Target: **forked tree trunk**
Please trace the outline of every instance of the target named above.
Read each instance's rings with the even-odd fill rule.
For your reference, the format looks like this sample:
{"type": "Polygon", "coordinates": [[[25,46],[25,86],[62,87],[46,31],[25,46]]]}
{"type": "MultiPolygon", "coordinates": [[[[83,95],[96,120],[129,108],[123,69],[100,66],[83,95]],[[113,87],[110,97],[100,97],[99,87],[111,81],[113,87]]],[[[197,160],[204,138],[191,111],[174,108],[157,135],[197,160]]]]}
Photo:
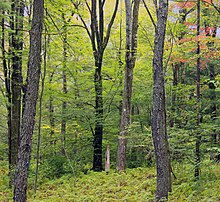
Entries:
{"type": "Polygon", "coordinates": [[[163,199],[168,199],[168,194],[171,190],[171,168],[169,148],[167,132],[166,123],[165,95],[164,78],[163,60],[166,25],[168,10],[168,0],[159,0],[159,5],[155,5],[157,9],[157,23],[155,31],[154,49],[153,66],[153,86],[152,121],[152,133],[154,145],[156,160],[157,180],[157,184],[155,201],[159,201],[163,199]]]}
{"type": "MultiPolygon", "coordinates": [[[[104,0],[91,0],[91,6],[86,2],[87,9],[89,10],[91,22],[90,29],[87,25],[83,18],[80,14],[80,12],[78,12],[79,17],[83,25],[86,30],[91,42],[92,46],[95,63],[94,83],[95,91],[95,129],[93,143],[94,152],[93,155],[93,171],[103,171],[102,158],[102,149],[103,127],[103,108],[102,85],[102,61],[105,49],[108,43],[112,26],[114,22],[118,8],[119,0],[116,0],[113,13],[108,24],[105,32],[104,12],[104,8],[106,1],[104,0]]],[[[75,3],[72,0],[73,6],[74,4],[75,9],[79,11],[79,4],[75,3]]]]}
{"type": "Polygon", "coordinates": [[[25,202],[26,200],[27,184],[28,170],[30,162],[31,156],[32,142],[32,138],[34,127],[35,122],[36,106],[38,95],[39,84],[40,74],[41,52],[41,44],[43,24],[44,4],[44,0],[34,0],[33,10],[33,14],[32,27],[30,33],[30,48],[28,64],[27,81],[27,89],[25,98],[25,102],[22,123],[20,143],[18,153],[17,173],[15,178],[14,199],[15,202],[25,202]]]}
{"type": "Polygon", "coordinates": [[[139,9],[140,0],[134,0],[134,5],[132,9],[132,4],[130,0],[125,0],[126,16],[126,50],[125,61],[126,61],[124,77],[124,86],[121,117],[120,130],[120,134],[118,138],[117,159],[117,169],[118,171],[122,171],[126,169],[126,158],[127,138],[128,128],[130,124],[131,108],[132,87],[133,79],[133,71],[135,64],[137,44],[138,19],[139,9]]]}

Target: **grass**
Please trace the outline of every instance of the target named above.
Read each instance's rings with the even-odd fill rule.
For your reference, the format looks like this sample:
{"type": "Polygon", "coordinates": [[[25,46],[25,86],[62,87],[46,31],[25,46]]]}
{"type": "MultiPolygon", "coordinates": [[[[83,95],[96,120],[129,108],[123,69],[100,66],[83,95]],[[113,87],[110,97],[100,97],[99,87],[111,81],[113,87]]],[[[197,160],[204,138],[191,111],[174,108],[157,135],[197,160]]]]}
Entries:
{"type": "MultiPolygon", "coordinates": [[[[116,201],[129,202],[149,202],[153,201],[155,193],[156,181],[155,168],[137,168],[135,169],[128,169],[126,173],[119,174],[112,170],[108,174],[104,172],[100,173],[97,173],[90,171],[85,175],[84,173],[75,180],[72,175],[65,175],[58,179],[51,180],[47,179],[41,181],[38,187],[36,196],[33,192],[33,177],[30,177],[28,195],[28,202],[97,202],[112,202],[116,201]]],[[[182,202],[182,201],[203,202],[216,202],[220,201],[220,165],[209,162],[201,165],[202,171],[200,180],[195,181],[193,177],[193,166],[181,164],[175,164],[174,169],[177,179],[173,181],[173,191],[169,197],[169,201],[182,202]]],[[[8,202],[12,201],[12,191],[7,187],[8,183],[7,170],[5,165],[0,164],[0,174],[2,177],[0,180],[0,202],[8,202]]]]}

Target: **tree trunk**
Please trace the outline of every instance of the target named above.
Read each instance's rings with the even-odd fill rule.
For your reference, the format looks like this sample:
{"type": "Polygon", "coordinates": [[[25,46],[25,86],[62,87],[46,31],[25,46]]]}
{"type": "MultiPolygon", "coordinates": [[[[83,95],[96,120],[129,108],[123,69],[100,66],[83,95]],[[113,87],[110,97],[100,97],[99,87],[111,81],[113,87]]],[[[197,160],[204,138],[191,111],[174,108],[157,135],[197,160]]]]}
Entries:
{"type": "Polygon", "coordinates": [[[39,98],[39,111],[38,128],[37,146],[36,163],[35,177],[34,186],[34,192],[36,195],[37,185],[39,167],[40,155],[41,135],[41,131],[42,115],[42,109],[43,99],[44,91],[45,81],[47,65],[47,46],[48,44],[47,37],[45,34],[44,43],[44,47],[43,68],[43,72],[41,82],[41,90],[39,98]]]}
{"type": "Polygon", "coordinates": [[[11,59],[12,65],[11,88],[12,95],[11,106],[11,126],[10,151],[9,149],[10,157],[10,178],[11,184],[13,184],[16,166],[17,160],[19,141],[20,137],[21,107],[21,100],[22,78],[22,60],[23,38],[23,30],[22,32],[23,27],[24,5],[23,1],[13,0],[11,6],[11,20],[10,25],[12,32],[10,35],[11,45],[11,52],[12,56],[11,59]]]}
{"type": "MultiPolygon", "coordinates": [[[[197,47],[197,93],[196,91],[197,99],[197,125],[198,129],[196,139],[195,151],[196,155],[195,162],[195,172],[194,174],[195,178],[199,178],[200,174],[200,163],[201,159],[200,150],[201,139],[200,128],[201,117],[200,108],[200,43],[198,38],[197,47]]],[[[197,0],[197,36],[201,35],[200,34],[200,0],[197,0]]]]}
{"type": "Polygon", "coordinates": [[[164,198],[166,199],[168,198],[168,194],[171,190],[171,166],[169,148],[167,132],[166,123],[165,95],[164,78],[163,59],[165,34],[168,9],[168,0],[159,0],[159,6],[157,9],[157,21],[156,30],[154,44],[153,71],[153,95],[152,118],[152,133],[154,144],[155,154],[156,158],[157,180],[157,184],[155,201],[159,201],[164,198]]]}
{"type": "MultiPolygon", "coordinates": [[[[50,139],[52,139],[55,133],[55,125],[54,110],[53,101],[53,97],[54,96],[50,95],[49,104],[49,111],[50,127],[50,139]]],[[[49,81],[51,85],[52,81],[54,72],[52,73],[51,73],[50,77],[50,81],[49,81]]],[[[55,144],[55,141],[50,140],[50,144],[53,145],[55,144]]]]}
{"type": "Polygon", "coordinates": [[[124,88],[122,106],[122,110],[120,128],[120,134],[118,139],[117,160],[117,169],[118,171],[122,171],[126,169],[126,156],[127,138],[127,134],[128,128],[130,124],[131,106],[132,89],[133,75],[133,71],[135,64],[137,44],[138,19],[139,9],[140,0],[135,0],[134,2],[134,6],[132,9],[132,5],[130,0],[126,0],[125,2],[126,14],[126,49],[125,62],[126,60],[124,79],[124,88]]]}
{"type": "Polygon", "coordinates": [[[11,77],[10,68],[8,68],[9,64],[7,64],[6,56],[5,41],[5,20],[4,18],[5,12],[3,9],[2,16],[3,16],[2,19],[1,24],[2,22],[2,34],[1,41],[2,59],[3,69],[4,75],[5,87],[7,102],[7,124],[8,132],[7,130],[8,140],[8,153],[9,169],[9,173],[10,179],[9,186],[12,186],[13,181],[12,172],[13,168],[11,158],[11,153],[12,149],[11,140],[11,77]]]}
{"type": "Polygon", "coordinates": [[[36,106],[38,94],[40,74],[41,50],[41,44],[43,24],[44,0],[34,0],[33,10],[33,14],[32,27],[30,33],[30,48],[28,65],[27,80],[27,89],[25,99],[25,103],[22,122],[21,136],[18,154],[18,160],[17,169],[18,169],[15,180],[14,197],[14,202],[25,202],[26,200],[27,184],[28,170],[31,158],[32,138],[34,127],[35,122],[36,106]]]}
{"type": "MultiPolygon", "coordinates": [[[[67,77],[66,73],[67,65],[67,24],[66,22],[64,13],[62,13],[62,18],[64,23],[63,30],[64,28],[63,41],[63,73],[62,71],[63,77],[62,76],[63,82],[63,92],[65,96],[67,93],[67,77]]],[[[66,114],[67,102],[64,100],[62,104],[62,114],[61,131],[61,135],[62,149],[61,151],[64,156],[65,154],[65,145],[66,127],[66,114]]],[[[66,99],[65,97],[64,99],[66,99]]]]}
{"type": "Polygon", "coordinates": [[[102,64],[102,60],[101,58],[99,62],[96,62],[96,67],[94,76],[95,94],[95,126],[94,143],[93,141],[94,146],[93,165],[93,170],[96,171],[101,171],[103,170],[102,163],[102,149],[103,129],[103,106],[102,87],[102,79],[101,70],[102,64]]]}
{"type": "Polygon", "coordinates": [[[108,144],[106,148],[105,159],[105,170],[107,173],[110,169],[110,148],[108,144]]]}

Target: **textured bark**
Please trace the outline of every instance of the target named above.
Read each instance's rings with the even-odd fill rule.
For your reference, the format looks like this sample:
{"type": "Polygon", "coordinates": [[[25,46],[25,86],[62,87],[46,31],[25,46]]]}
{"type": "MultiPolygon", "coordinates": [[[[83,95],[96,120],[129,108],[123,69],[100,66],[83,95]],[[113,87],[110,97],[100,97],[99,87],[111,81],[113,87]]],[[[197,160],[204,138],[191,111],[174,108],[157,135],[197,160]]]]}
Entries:
{"type": "Polygon", "coordinates": [[[154,49],[153,66],[153,86],[152,121],[152,133],[154,145],[156,160],[157,180],[157,184],[155,201],[159,201],[164,198],[166,199],[168,198],[168,194],[171,190],[171,168],[169,148],[167,132],[166,125],[166,119],[165,98],[164,75],[163,63],[164,43],[166,27],[167,16],[168,10],[168,0],[159,0],[159,5],[157,8],[157,23],[155,31],[154,49]]]}
{"type": "Polygon", "coordinates": [[[96,62],[96,67],[94,76],[95,92],[95,126],[94,143],[93,141],[94,146],[93,165],[93,170],[96,171],[101,171],[103,170],[102,163],[102,148],[103,128],[103,105],[102,86],[102,78],[101,71],[102,63],[101,61],[97,64],[96,62]]]}
{"type": "Polygon", "coordinates": [[[130,0],[125,0],[126,16],[126,53],[125,58],[126,66],[125,64],[124,82],[124,86],[122,106],[122,110],[120,128],[120,134],[118,138],[117,159],[117,169],[118,171],[122,171],[126,169],[126,156],[127,138],[128,128],[130,124],[131,108],[132,87],[133,77],[133,71],[135,64],[136,56],[137,42],[138,20],[139,8],[140,0],[135,0],[133,8],[130,0]]]}
{"type": "Polygon", "coordinates": [[[11,80],[11,99],[12,97],[11,104],[11,130],[10,147],[9,151],[10,157],[10,181],[12,186],[14,178],[17,160],[19,141],[20,137],[20,133],[21,101],[22,78],[22,60],[23,38],[23,30],[22,32],[23,27],[24,5],[24,1],[13,0],[11,6],[11,14],[10,25],[12,32],[10,35],[11,47],[11,62],[12,68],[11,66],[12,71],[11,80]]]}
{"type": "Polygon", "coordinates": [[[27,80],[27,89],[25,99],[25,103],[23,115],[22,119],[22,123],[20,143],[19,147],[18,156],[17,172],[15,180],[14,197],[14,201],[19,202],[25,202],[26,200],[27,184],[28,170],[31,158],[32,138],[34,127],[35,122],[36,106],[38,96],[39,82],[40,77],[41,49],[41,44],[43,24],[44,0],[34,0],[33,10],[33,14],[32,27],[30,33],[30,48],[28,65],[27,80]]]}

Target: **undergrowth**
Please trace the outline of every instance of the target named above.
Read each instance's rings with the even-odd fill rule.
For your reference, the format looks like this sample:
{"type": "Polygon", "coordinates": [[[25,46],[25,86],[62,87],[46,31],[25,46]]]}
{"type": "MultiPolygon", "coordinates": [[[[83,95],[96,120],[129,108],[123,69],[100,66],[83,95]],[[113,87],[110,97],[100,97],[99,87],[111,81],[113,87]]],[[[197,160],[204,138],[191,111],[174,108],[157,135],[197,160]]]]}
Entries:
{"type": "MultiPolygon", "coordinates": [[[[56,179],[42,179],[40,180],[36,196],[33,192],[33,176],[30,176],[28,194],[28,202],[97,202],[101,201],[106,202],[122,201],[131,202],[151,202],[154,198],[156,186],[156,181],[155,168],[136,168],[134,169],[128,169],[126,173],[121,173],[119,174],[113,170],[108,173],[103,172],[101,173],[97,173],[90,171],[86,174],[82,174],[75,179],[71,174],[68,174],[56,179]]],[[[205,162],[201,167],[201,177],[199,180],[195,181],[193,176],[194,172],[193,166],[181,164],[175,164],[173,169],[177,179],[173,181],[173,190],[169,197],[169,201],[181,202],[184,201],[195,202],[199,201],[204,202],[216,202],[220,201],[220,165],[209,162],[205,162]]],[[[7,166],[0,162],[0,202],[12,202],[13,191],[8,188],[7,166]]]]}

